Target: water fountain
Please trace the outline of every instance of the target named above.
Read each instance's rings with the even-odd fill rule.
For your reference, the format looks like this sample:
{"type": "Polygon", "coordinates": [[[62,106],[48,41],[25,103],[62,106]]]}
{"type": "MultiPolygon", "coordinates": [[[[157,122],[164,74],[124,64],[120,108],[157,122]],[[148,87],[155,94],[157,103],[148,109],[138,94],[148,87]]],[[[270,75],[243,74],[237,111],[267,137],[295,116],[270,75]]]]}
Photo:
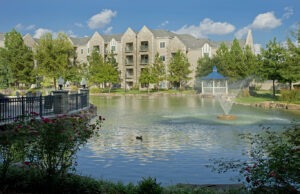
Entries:
{"type": "Polygon", "coordinates": [[[248,82],[247,83],[247,79],[244,80],[236,81],[228,84],[228,90],[227,94],[222,94],[220,93],[216,95],[216,97],[219,103],[223,110],[224,114],[220,115],[217,116],[218,119],[225,120],[236,120],[237,118],[237,116],[235,115],[229,114],[231,110],[236,98],[243,87],[245,87],[248,82]]]}

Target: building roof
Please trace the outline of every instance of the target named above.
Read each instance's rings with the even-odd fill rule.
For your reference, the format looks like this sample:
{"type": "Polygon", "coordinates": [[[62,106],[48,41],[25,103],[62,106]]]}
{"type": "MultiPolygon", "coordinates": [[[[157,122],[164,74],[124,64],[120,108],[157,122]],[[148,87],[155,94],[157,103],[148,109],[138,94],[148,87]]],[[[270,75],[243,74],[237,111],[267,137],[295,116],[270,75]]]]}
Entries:
{"type": "Polygon", "coordinates": [[[151,32],[153,33],[154,37],[159,38],[157,37],[164,38],[172,37],[176,36],[176,34],[172,32],[164,30],[154,30],[150,29],[151,32]]]}
{"type": "Polygon", "coordinates": [[[217,68],[215,65],[213,68],[213,71],[209,74],[206,76],[201,78],[201,80],[225,80],[229,79],[225,77],[217,72],[217,68]]]}
{"type": "Polygon", "coordinates": [[[5,35],[4,33],[0,33],[0,41],[4,41],[5,35]]]}
{"type": "Polygon", "coordinates": [[[85,37],[79,38],[75,37],[77,38],[73,37],[70,37],[70,38],[74,45],[79,46],[83,46],[87,44],[91,37],[85,37]]]}
{"type": "Polygon", "coordinates": [[[202,48],[205,43],[209,43],[209,40],[207,39],[198,39],[191,35],[187,34],[177,34],[179,35],[175,35],[186,45],[187,48],[193,49],[197,49],[202,48]]]}
{"type": "Polygon", "coordinates": [[[122,38],[123,34],[116,34],[112,35],[102,35],[103,38],[105,42],[109,42],[113,39],[115,39],[117,41],[121,41],[121,36],[122,38]]]}

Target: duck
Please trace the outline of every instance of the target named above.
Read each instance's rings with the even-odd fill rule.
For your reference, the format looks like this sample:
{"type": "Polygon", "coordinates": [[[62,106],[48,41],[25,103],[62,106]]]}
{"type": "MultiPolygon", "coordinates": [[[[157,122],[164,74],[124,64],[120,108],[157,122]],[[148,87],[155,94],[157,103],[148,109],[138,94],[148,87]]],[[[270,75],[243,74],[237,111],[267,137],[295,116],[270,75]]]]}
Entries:
{"type": "Polygon", "coordinates": [[[142,142],[143,138],[142,136],[136,136],[137,141],[138,140],[141,140],[142,142]]]}

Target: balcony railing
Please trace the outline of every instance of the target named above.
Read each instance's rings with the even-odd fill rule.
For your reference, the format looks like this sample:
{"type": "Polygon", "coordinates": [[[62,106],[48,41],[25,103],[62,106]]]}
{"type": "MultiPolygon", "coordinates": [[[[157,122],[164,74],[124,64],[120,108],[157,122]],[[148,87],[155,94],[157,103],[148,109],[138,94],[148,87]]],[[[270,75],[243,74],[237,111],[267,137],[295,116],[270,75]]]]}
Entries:
{"type": "Polygon", "coordinates": [[[140,61],[140,64],[144,65],[149,64],[149,60],[143,59],[140,61]]]}
{"type": "Polygon", "coordinates": [[[132,53],[133,51],[133,47],[127,47],[126,49],[125,47],[125,52],[128,53],[132,53]]]}
{"type": "Polygon", "coordinates": [[[141,52],[145,52],[149,51],[149,46],[148,45],[146,46],[147,45],[142,45],[141,47],[140,45],[140,50],[141,52]]]}

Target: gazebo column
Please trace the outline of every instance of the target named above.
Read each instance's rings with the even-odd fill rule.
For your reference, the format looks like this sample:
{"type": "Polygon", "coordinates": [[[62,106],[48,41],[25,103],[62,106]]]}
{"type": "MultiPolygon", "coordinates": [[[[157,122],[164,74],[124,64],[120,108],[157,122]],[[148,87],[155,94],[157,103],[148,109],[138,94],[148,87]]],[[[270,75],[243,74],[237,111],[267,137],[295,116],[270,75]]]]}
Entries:
{"type": "Polygon", "coordinates": [[[214,96],[215,93],[215,80],[213,80],[213,91],[212,92],[214,96]]]}
{"type": "Polygon", "coordinates": [[[204,91],[204,86],[203,81],[201,81],[202,93],[202,94],[206,93],[204,91]]]}
{"type": "Polygon", "coordinates": [[[226,95],[228,95],[228,84],[226,79],[225,83],[226,91],[226,95]]]}

